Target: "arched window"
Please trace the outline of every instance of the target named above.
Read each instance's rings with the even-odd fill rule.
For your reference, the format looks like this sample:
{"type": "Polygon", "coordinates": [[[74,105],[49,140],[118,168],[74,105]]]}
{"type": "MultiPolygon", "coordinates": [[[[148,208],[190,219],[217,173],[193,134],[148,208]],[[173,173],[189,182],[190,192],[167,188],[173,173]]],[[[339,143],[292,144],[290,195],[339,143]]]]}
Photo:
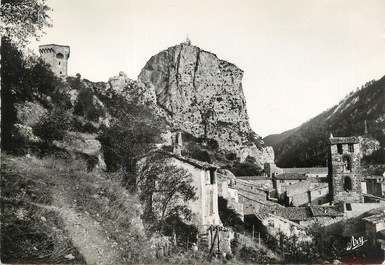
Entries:
{"type": "Polygon", "coordinates": [[[65,58],[63,57],[65,56],[61,53],[57,53],[56,56],[56,58],[61,59],[65,58]]]}
{"type": "Polygon", "coordinates": [[[352,181],[350,177],[346,176],[344,179],[344,190],[349,191],[353,190],[352,189],[352,181]]]}
{"type": "Polygon", "coordinates": [[[345,170],[347,171],[351,171],[351,160],[349,156],[344,156],[343,158],[343,162],[344,172],[345,170]]]}

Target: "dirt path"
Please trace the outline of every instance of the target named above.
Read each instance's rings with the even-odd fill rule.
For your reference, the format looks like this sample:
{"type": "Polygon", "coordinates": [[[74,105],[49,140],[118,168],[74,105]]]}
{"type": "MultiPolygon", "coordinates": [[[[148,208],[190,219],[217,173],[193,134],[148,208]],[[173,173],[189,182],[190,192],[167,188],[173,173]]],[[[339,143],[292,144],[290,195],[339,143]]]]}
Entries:
{"type": "Polygon", "coordinates": [[[114,243],[104,235],[100,224],[85,212],[80,212],[74,208],[73,202],[71,202],[69,188],[66,183],[62,183],[63,185],[56,186],[55,193],[53,199],[52,205],[36,204],[35,205],[58,213],[64,222],[65,228],[68,232],[74,245],[83,256],[87,264],[118,264],[118,254],[114,248],[112,247],[114,243]]]}

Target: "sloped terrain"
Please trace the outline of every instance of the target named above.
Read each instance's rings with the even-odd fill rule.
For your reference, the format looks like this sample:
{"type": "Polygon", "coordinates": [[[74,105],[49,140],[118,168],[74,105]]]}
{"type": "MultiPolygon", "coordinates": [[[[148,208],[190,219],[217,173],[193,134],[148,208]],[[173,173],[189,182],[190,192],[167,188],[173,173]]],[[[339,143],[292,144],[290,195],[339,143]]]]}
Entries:
{"type": "Polygon", "coordinates": [[[273,146],[276,158],[276,163],[282,167],[321,166],[325,165],[327,146],[327,140],[331,133],[335,136],[364,136],[364,142],[376,143],[377,147],[373,148],[363,146],[364,149],[368,148],[372,150],[365,155],[370,155],[374,156],[374,163],[381,163],[381,157],[384,153],[385,143],[385,76],[379,80],[368,82],[362,89],[352,92],[348,95],[335,106],[329,109],[296,128],[277,135],[271,135],[264,138],[265,143],[273,146]],[[365,132],[365,122],[366,124],[367,132],[365,132]]]}
{"type": "Polygon", "coordinates": [[[2,222],[1,226],[2,238],[1,261],[9,263],[68,263],[113,264],[140,261],[146,248],[143,226],[140,219],[140,211],[141,207],[135,196],[131,195],[121,186],[119,181],[102,173],[86,173],[82,164],[71,163],[62,159],[48,158],[39,159],[33,156],[23,157],[15,157],[3,154],[1,171],[2,177],[1,185],[2,193],[2,222]]]}

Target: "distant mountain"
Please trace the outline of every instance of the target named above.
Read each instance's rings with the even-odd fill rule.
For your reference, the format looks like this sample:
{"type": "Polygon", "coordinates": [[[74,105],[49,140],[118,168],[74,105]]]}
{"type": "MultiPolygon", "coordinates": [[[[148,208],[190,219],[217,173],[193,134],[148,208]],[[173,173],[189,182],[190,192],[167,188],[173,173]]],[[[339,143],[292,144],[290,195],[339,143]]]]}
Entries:
{"type": "Polygon", "coordinates": [[[370,81],[356,91],[349,94],[336,105],[313,118],[296,128],[284,132],[280,134],[269,135],[263,139],[266,145],[272,146],[275,152],[276,163],[282,167],[319,166],[324,166],[325,164],[327,149],[327,140],[331,133],[335,136],[363,136],[364,150],[368,156],[374,151],[374,155],[384,154],[385,142],[385,76],[377,81],[370,81]]]}

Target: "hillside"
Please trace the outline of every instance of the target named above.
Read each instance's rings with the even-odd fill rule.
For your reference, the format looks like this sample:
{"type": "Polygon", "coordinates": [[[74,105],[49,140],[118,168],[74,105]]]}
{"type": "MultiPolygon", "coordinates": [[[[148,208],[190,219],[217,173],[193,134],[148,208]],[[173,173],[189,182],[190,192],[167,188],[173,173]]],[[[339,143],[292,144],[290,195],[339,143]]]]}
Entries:
{"type": "MultiPolygon", "coordinates": [[[[199,130],[197,134],[189,130],[181,121],[187,110],[173,109],[167,112],[161,99],[155,100],[153,87],[147,87],[144,76],[140,82],[130,79],[122,72],[105,82],[93,82],[83,78],[78,74],[74,77],[58,77],[44,61],[34,56],[25,55],[14,43],[5,40],[2,44],[2,153],[1,168],[2,212],[1,235],[2,245],[1,262],[20,263],[77,263],[100,264],[145,263],[159,262],[185,264],[192,262],[190,252],[185,252],[197,238],[197,225],[184,222],[192,218],[186,202],[193,200],[197,194],[191,180],[191,174],[174,165],[165,157],[160,156],[146,163],[144,172],[138,172],[144,157],[157,147],[170,148],[171,133],[181,131],[186,141],[182,149],[183,154],[203,160],[219,161],[244,175],[261,170],[260,164],[267,159],[272,160],[272,148],[266,148],[260,138],[249,128],[248,119],[241,83],[242,70],[196,47],[189,47],[200,51],[202,57],[209,56],[207,60],[201,59],[205,74],[217,77],[212,80],[208,77],[202,83],[213,86],[205,91],[205,97],[201,99],[197,90],[194,102],[211,110],[190,121],[190,125],[199,130]],[[212,119],[220,102],[224,108],[235,108],[239,111],[227,117],[235,119],[217,126],[212,119]],[[152,202],[154,194],[163,198],[162,207],[154,207],[152,202]],[[226,140],[214,139],[214,131],[219,135],[219,129],[225,132],[226,140]],[[222,100],[215,89],[221,85],[227,88],[221,91],[222,100]],[[215,71],[215,63],[222,68],[219,73],[215,71]],[[172,244],[172,256],[166,253],[172,244]],[[242,140],[241,149],[235,149],[242,140]],[[242,129],[236,129],[242,122],[242,129]]],[[[179,105],[184,99],[170,97],[173,92],[161,96],[172,105],[179,105]]],[[[194,262],[205,261],[208,255],[206,247],[202,247],[194,262]]],[[[174,68],[173,63],[168,62],[153,68],[174,68]]],[[[182,77],[188,88],[188,75],[182,77]]],[[[174,46],[185,49],[186,44],[174,46]]],[[[177,64],[182,67],[182,60],[177,64]]],[[[203,109],[196,109],[196,114],[203,109]]]]}
{"type": "Polygon", "coordinates": [[[134,262],[140,262],[144,256],[148,242],[144,235],[143,225],[137,213],[141,207],[138,198],[119,185],[118,176],[99,172],[87,173],[85,164],[81,161],[75,161],[70,158],[60,159],[49,156],[40,159],[34,156],[16,157],[2,154],[1,172],[2,176],[1,186],[2,192],[2,244],[1,259],[4,263],[62,263],[112,264],[134,262]],[[132,252],[133,256],[128,256],[128,251],[132,252]],[[132,240],[133,235],[137,240],[132,240]]]}
{"type": "Polygon", "coordinates": [[[385,143],[385,76],[379,80],[369,82],[359,90],[352,92],[343,99],[336,105],[313,118],[298,127],[280,134],[270,135],[263,139],[267,145],[273,146],[276,158],[276,162],[280,167],[325,166],[327,140],[331,133],[335,136],[363,136],[362,141],[364,153],[367,157],[365,158],[373,163],[383,163],[385,143]],[[367,134],[365,131],[365,122],[367,129],[367,134]]]}

